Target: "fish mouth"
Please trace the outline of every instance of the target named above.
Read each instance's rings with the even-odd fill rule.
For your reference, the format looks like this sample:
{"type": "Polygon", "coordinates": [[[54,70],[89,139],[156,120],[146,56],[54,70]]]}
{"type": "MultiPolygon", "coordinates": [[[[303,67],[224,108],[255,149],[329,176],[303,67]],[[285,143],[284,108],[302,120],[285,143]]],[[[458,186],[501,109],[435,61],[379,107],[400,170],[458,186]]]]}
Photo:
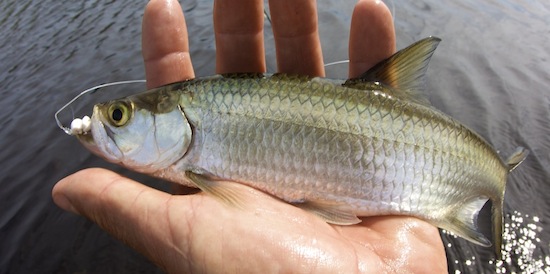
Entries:
{"type": "Polygon", "coordinates": [[[83,133],[76,136],[80,143],[83,145],[90,151],[94,154],[98,156],[103,156],[92,135],[91,132],[86,132],[88,133],[83,133]]]}
{"type": "Polygon", "coordinates": [[[102,122],[103,116],[98,106],[94,106],[91,118],[91,130],[83,133],[76,136],[79,141],[90,151],[96,155],[105,158],[109,161],[115,163],[121,162],[122,155],[123,155],[116,145],[116,142],[114,138],[115,133],[102,122]]]}

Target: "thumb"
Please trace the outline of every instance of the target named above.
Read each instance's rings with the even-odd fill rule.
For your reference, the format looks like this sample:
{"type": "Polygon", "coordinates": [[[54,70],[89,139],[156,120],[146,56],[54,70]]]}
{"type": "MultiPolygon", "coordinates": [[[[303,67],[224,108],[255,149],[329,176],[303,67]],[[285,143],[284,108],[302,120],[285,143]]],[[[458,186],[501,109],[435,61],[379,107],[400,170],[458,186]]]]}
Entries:
{"type": "Polygon", "coordinates": [[[177,261],[178,251],[174,247],[173,238],[170,234],[170,226],[169,211],[173,196],[146,186],[115,173],[104,169],[95,168],[80,171],[63,179],[54,186],[52,193],[53,201],[60,207],[68,211],[85,216],[97,224],[103,229],[118,239],[135,249],[166,270],[171,268],[170,264],[177,261]]]}

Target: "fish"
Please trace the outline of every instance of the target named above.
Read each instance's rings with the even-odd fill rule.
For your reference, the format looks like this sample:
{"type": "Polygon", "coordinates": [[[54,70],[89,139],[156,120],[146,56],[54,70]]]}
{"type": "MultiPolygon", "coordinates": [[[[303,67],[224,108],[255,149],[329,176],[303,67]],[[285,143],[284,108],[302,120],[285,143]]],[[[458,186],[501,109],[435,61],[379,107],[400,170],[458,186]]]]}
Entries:
{"type": "Polygon", "coordinates": [[[492,244],[477,226],[478,213],[487,201],[492,201],[492,229],[496,255],[501,256],[504,193],[508,174],[526,158],[528,151],[520,146],[505,162],[486,140],[463,124],[433,107],[422,95],[428,63],[440,41],[438,37],[428,37],[412,44],[379,63],[358,77],[342,80],[297,75],[236,73],[198,78],[170,84],[123,98],[95,105],[86,130],[76,132],[77,138],[91,151],[109,161],[146,174],[202,190],[230,205],[239,205],[241,197],[227,186],[227,182],[239,183],[262,191],[318,216],[331,224],[350,225],[361,222],[360,217],[387,215],[407,215],[419,218],[477,244],[488,247],[492,244]]]}

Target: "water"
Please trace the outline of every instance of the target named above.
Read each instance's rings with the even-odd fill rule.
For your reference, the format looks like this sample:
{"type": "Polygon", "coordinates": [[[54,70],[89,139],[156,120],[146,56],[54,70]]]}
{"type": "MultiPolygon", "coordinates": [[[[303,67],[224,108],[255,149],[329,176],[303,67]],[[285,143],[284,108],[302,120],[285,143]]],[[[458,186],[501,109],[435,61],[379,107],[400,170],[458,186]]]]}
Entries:
{"type": "MultiPolygon", "coordinates": [[[[81,90],[105,82],[145,78],[140,51],[141,20],[145,4],[140,1],[0,1],[0,140],[1,144],[0,165],[0,273],[64,273],[68,272],[107,273],[153,273],[161,271],[143,257],[114,239],[85,219],[62,211],[53,204],[50,193],[53,186],[60,178],[85,167],[98,166],[116,170],[158,188],[165,188],[162,183],[121,169],[90,155],[81,145],[58,129],[53,118],[54,112],[81,90]]],[[[425,36],[434,35],[443,39],[431,63],[428,73],[428,95],[433,105],[468,125],[485,137],[506,156],[519,144],[532,151],[528,158],[513,174],[509,180],[505,203],[504,260],[495,261],[491,249],[483,248],[442,232],[447,252],[450,273],[550,273],[549,243],[550,197],[550,99],[549,86],[550,4],[543,1],[454,1],[393,1],[399,49],[425,36]]],[[[215,63],[210,1],[183,1],[191,37],[190,45],[197,76],[213,75],[215,63]]],[[[346,41],[353,0],[319,2],[320,26],[325,62],[347,59],[347,44],[333,41],[346,41]]],[[[267,25],[266,34],[268,68],[272,73],[276,68],[272,37],[267,25]]],[[[330,67],[327,74],[333,77],[346,77],[346,65],[330,67]]]]}

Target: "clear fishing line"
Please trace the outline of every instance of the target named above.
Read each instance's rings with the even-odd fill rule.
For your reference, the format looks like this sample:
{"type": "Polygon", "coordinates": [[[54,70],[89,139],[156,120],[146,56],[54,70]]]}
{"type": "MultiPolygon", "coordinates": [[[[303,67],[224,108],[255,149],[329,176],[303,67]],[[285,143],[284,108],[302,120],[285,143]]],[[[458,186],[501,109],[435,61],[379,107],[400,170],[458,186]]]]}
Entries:
{"type": "Polygon", "coordinates": [[[323,67],[327,67],[329,66],[342,64],[347,63],[349,63],[349,60],[342,60],[340,61],[331,62],[323,65],[325,66],[323,67]]]}
{"type": "MultiPolygon", "coordinates": [[[[58,116],[60,113],[72,104],[78,99],[84,95],[88,94],[102,88],[107,87],[119,85],[138,83],[145,83],[147,80],[128,80],[126,81],[122,81],[114,82],[103,84],[84,90],[63,106],[56,112],[54,116],[57,124],[59,128],[63,130],[66,134],[70,135],[74,135],[72,128],[63,126],[63,125],[58,116]]],[[[75,119],[71,125],[73,127],[74,122],[78,123],[78,120],[75,119]]]]}

